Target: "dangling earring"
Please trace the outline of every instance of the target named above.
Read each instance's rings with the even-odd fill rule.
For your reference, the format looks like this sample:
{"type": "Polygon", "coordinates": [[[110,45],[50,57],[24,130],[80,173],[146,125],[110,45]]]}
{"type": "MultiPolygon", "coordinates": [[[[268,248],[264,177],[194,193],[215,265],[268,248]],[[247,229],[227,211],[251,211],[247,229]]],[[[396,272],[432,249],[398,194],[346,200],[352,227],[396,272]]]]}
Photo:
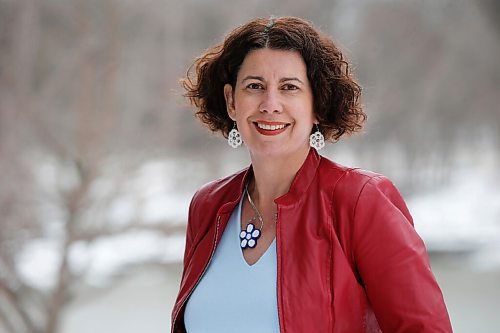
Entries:
{"type": "Polygon", "coordinates": [[[229,132],[228,137],[228,144],[233,148],[238,148],[242,143],[241,135],[237,129],[236,126],[236,122],[234,122],[234,124],[233,129],[229,132]]]}
{"type": "Polygon", "coordinates": [[[322,149],[325,145],[324,137],[322,133],[320,132],[318,124],[314,124],[316,125],[316,132],[310,135],[310,146],[318,150],[322,149]]]}

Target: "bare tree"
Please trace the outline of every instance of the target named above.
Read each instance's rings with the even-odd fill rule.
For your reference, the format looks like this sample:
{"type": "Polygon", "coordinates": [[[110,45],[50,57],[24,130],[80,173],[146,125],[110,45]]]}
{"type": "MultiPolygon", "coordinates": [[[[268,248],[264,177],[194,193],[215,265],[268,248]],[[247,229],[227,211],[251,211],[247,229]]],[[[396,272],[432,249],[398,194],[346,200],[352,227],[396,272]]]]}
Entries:
{"type": "Polygon", "coordinates": [[[139,168],[146,154],[128,157],[122,152],[129,144],[132,149],[141,149],[143,145],[134,146],[134,138],[126,132],[138,129],[135,123],[128,124],[120,112],[118,70],[120,64],[122,15],[115,2],[84,4],[80,2],[43,4],[33,1],[0,4],[17,25],[1,32],[7,51],[1,57],[2,78],[0,96],[0,136],[0,168],[3,180],[0,189],[1,232],[0,257],[0,326],[11,332],[54,333],[58,331],[62,310],[75,296],[75,286],[82,278],[73,272],[69,262],[69,254],[74,244],[83,242],[90,243],[102,237],[143,229],[169,235],[184,231],[182,221],[167,222],[148,226],[136,219],[125,225],[116,226],[106,219],[107,204],[124,191],[125,180],[139,168]],[[61,249],[53,287],[48,290],[37,289],[26,284],[17,267],[18,256],[25,245],[39,238],[50,237],[47,230],[53,224],[61,226],[57,240],[61,249]],[[48,161],[57,174],[49,187],[40,184],[40,173],[48,161]],[[116,185],[112,191],[97,196],[91,191],[104,177],[116,185]],[[66,31],[61,28],[74,29],[57,41],[44,34],[49,30],[66,31]],[[44,211],[48,207],[56,211],[61,221],[52,220],[44,211]],[[103,11],[103,17],[95,16],[93,4],[103,11]],[[75,24],[67,17],[57,17],[60,12],[77,19],[75,24]],[[39,46],[42,41],[53,45],[48,49],[39,46]],[[109,174],[109,164],[119,165],[109,174]],[[90,217],[101,216],[98,222],[90,217]]]}

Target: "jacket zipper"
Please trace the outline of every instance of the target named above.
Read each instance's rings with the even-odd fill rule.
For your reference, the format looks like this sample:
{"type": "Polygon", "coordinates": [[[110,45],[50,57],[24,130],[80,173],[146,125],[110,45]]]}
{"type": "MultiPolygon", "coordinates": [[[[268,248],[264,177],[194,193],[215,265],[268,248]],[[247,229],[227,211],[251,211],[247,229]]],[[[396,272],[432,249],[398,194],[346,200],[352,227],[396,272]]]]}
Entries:
{"type": "Polygon", "coordinates": [[[222,216],[218,215],[217,218],[215,235],[212,250],[209,259],[198,279],[193,287],[188,294],[184,299],[177,311],[174,317],[172,325],[171,333],[174,333],[174,331],[178,315],[180,311],[183,307],[186,302],[201,280],[201,279],[205,273],[214,255],[216,247],[219,230],[220,221],[221,217],[222,216]]]}

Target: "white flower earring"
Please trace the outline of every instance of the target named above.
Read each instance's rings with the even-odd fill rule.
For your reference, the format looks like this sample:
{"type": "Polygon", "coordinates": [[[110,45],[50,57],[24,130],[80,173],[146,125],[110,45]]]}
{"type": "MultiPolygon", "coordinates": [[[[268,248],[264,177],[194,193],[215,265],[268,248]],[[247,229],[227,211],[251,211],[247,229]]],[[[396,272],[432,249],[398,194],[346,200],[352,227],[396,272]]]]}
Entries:
{"type": "Polygon", "coordinates": [[[316,125],[316,132],[310,135],[310,146],[318,150],[322,149],[325,145],[324,137],[322,133],[320,132],[318,124],[314,124],[316,125]]]}
{"type": "Polygon", "coordinates": [[[229,132],[228,137],[228,144],[233,148],[238,148],[242,143],[241,135],[237,129],[236,126],[236,122],[234,122],[234,124],[233,129],[229,132]]]}

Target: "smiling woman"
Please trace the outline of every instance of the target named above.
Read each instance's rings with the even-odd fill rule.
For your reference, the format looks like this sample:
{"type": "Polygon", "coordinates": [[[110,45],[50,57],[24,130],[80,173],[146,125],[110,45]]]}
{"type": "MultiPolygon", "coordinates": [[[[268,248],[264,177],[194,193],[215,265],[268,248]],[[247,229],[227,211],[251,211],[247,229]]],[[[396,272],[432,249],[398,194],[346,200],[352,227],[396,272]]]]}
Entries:
{"type": "Polygon", "coordinates": [[[361,90],[351,75],[348,64],[332,40],[302,19],[291,17],[273,19],[257,19],[233,30],[222,43],[209,50],[194,62],[195,76],[188,75],[182,82],[187,91],[186,95],[197,108],[197,117],[212,130],[223,134],[234,149],[244,144],[250,155],[251,167],[203,186],[193,197],[189,210],[183,273],[179,294],[172,315],[172,332],[288,332],[451,332],[450,322],[440,289],[431,271],[424,244],[413,228],[412,218],[398,191],[386,177],[371,172],[342,166],[319,155],[316,150],[322,148],[325,141],[334,141],[361,128],[366,117],[358,100],[361,90]]]}
{"type": "Polygon", "coordinates": [[[297,51],[275,50],[266,48],[251,51],[245,58],[238,72],[234,90],[230,83],[224,86],[224,93],[229,117],[235,121],[253,161],[263,158],[274,157],[284,157],[283,162],[301,165],[309,150],[309,138],[313,124],[318,122],[313,111],[313,94],[307,75],[307,69],[303,59],[297,51]]]}

